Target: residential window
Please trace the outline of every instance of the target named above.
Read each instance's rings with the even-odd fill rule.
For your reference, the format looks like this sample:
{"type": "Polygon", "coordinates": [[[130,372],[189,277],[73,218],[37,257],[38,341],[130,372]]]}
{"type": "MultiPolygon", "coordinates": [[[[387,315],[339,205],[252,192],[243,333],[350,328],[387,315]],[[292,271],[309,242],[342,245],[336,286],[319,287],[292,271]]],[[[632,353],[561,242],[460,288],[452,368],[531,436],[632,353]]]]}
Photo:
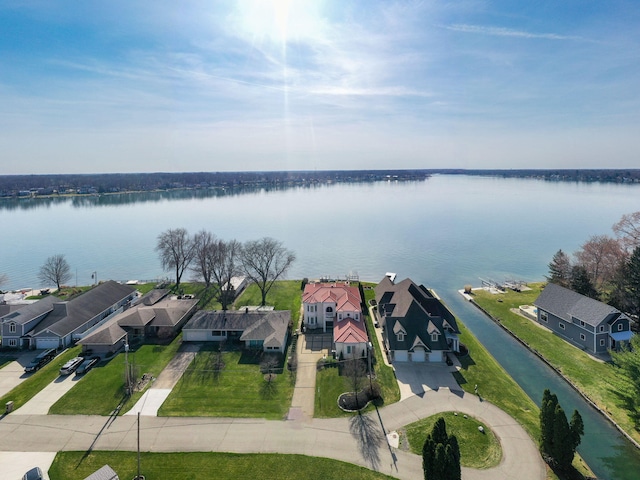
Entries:
{"type": "Polygon", "coordinates": [[[584,321],[580,321],[580,326],[584,327],[585,326],[585,322],[584,321]]]}
{"type": "Polygon", "coordinates": [[[435,332],[431,334],[431,338],[434,342],[438,341],[438,334],[439,333],[435,332]]]}
{"type": "Polygon", "coordinates": [[[559,324],[559,328],[563,330],[565,330],[565,324],[561,322],[559,324]]]}
{"type": "Polygon", "coordinates": [[[352,353],[352,346],[348,345],[346,348],[346,352],[348,355],[352,353]]]}
{"type": "Polygon", "coordinates": [[[547,314],[546,312],[542,311],[540,313],[540,319],[545,322],[547,322],[548,321],[547,314]]]}
{"type": "Polygon", "coordinates": [[[9,326],[9,332],[12,333],[16,333],[16,324],[14,323],[10,323],[9,326]]]}
{"type": "Polygon", "coordinates": [[[402,332],[398,332],[397,335],[397,340],[400,341],[404,341],[404,333],[402,332]]]}
{"type": "Polygon", "coordinates": [[[600,346],[605,346],[605,341],[606,340],[602,339],[600,341],[600,346]]]}
{"type": "Polygon", "coordinates": [[[12,347],[16,347],[17,345],[17,339],[9,339],[9,346],[12,347]]]}
{"type": "Polygon", "coordinates": [[[357,312],[355,315],[355,320],[359,320],[359,315],[357,312]]]}
{"type": "Polygon", "coordinates": [[[340,312],[339,316],[339,320],[342,320],[342,315],[340,312]]]}
{"type": "Polygon", "coordinates": [[[623,325],[624,324],[620,323],[618,325],[618,331],[622,331],[623,329],[623,325]]]}
{"type": "Polygon", "coordinates": [[[585,334],[580,333],[582,334],[580,334],[580,338],[583,342],[584,340],[585,342],[586,338],[585,334]]]}
{"type": "Polygon", "coordinates": [[[213,336],[217,337],[222,336],[222,331],[218,330],[214,330],[213,332],[212,330],[212,336],[213,336]]]}
{"type": "Polygon", "coordinates": [[[599,332],[604,332],[604,325],[600,325],[599,330],[601,331],[599,332]]]}

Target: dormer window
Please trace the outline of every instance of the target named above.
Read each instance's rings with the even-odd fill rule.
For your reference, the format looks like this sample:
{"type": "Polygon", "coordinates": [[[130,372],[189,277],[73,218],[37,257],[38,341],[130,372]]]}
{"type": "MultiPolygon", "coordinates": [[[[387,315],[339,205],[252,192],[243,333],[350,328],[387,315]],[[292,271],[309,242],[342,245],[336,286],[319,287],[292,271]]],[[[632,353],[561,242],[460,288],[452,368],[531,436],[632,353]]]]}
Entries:
{"type": "Polygon", "coordinates": [[[437,332],[433,332],[431,335],[431,339],[433,342],[437,342],[438,340],[438,334],[437,332]]]}
{"type": "Polygon", "coordinates": [[[12,333],[16,333],[16,323],[13,323],[13,322],[9,324],[9,332],[12,333]]]}
{"type": "Polygon", "coordinates": [[[618,325],[618,331],[622,331],[623,329],[623,325],[624,324],[620,323],[618,325]]]}
{"type": "Polygon", "coordinates": [[[405,333],[401,331],[397,333],[397,340],[400,341],[404,341],[404,339],[405,333]]]}

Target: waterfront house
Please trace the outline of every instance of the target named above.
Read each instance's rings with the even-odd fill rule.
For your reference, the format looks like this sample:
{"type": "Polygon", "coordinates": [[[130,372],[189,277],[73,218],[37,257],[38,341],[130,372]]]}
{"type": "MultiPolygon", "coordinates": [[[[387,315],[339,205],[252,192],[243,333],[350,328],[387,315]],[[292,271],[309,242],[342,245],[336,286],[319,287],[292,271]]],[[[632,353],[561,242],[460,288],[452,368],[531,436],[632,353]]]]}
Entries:
{"type": "Polygon", "coordinates": [[[610,350],[619,350],[622,344],[630,341],[632,334],[630,327],[630,319],[623,313],[611,306],[558,285],[549,282],[545,287],[533,304],[537,309],[537,321],[568,341],[593,354],[604,353],[610,350]]]}
{"type": "Polygon", "coordinates": [[[376,314],[383,329],[383,339],[386,350],[392,362],[445,362],[447,352],[459,352],[459,330],[454,315],[423,285],[418,286],[411,279],[406,279],[396,284],[388,275],[375,288],[376,314]]]}
{"type": "Polygon", "coordinates": [[[208,341],[225,342],[231,344],[239,344],[245,348],[262,350],[273,353],[278,352],[284,354],[287,343],[291,318],[291,311],[278,311],[265,307],[252,308],[246,307],[240,310],[229,310],[199,311],[183,326],[183,342],[193,341],[198,342],[208,341]]]}
{"type": "Polygon", "coordinates": [[[63,348],[71,346],[78,340],[91,328],[106,321],[112,316],[128,308],[136,296],[136,290],[130,286],[120,284],[114,281],[107,281],[94,287],[90,290],[68,301],[58,301],[53,303],[52,308],[36,326],[26,334],[28,346],[36,349],[63,348]]]}
{"type": "Polygon", "coordinates": [[[360,293],[358,288],[347,283],[333,282],[325,283],[306,283],[302,299],[303,309],[303,321],[306,330],[321,330],[325,332],[333,330],[333,347],[337,357],[363,357],[367,355],[368,337],[361,308],[362,303],[360,293]]]}
{"type": "Polygon", "coordinates": [[[49,314],[53,311],[55,304],[61,301],[58,297],[51,295],[37,301],[28,305],[20,305],[20,309],[7,309],[8,313],[0,317],[1,332],[2,340],[2,347],[12,347],[16,348],[29,347],[30,343],[30,339],[26,335],[34,328],[49,314]]]}
{"type": "Polygon", "coordinates": [[[173,296],[167,298],[168,290],[156,290],[151,291],[141,298],[138,304],[112,317],[107,321],[88,331],[78,343],[83,346],[83,351],[89,350],[94,354],[105,354],[114,353],[121,349],[127,340],[131,342],[139,340],[146,341],[155,338],[170,338],[175,336],[191,316],[196,309],[199,300],[195,299],[173,296]]]}

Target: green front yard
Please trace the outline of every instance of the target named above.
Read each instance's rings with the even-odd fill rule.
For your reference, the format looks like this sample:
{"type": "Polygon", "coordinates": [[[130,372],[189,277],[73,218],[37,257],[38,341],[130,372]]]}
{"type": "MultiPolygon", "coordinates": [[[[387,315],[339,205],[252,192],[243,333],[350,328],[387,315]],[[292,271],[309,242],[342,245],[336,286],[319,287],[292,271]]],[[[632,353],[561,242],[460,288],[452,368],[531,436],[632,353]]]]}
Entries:
{"type": "Polygon", "coordinates": [[[199,352],[158,412],[159,416],[205,416],[228,417],[260,417],[268,419],[283,419],[288,411],[293,393],[294,382],[292,376],[286,369],[269,382],[261,372],[259,355],[249,352],[232,351],[222,353],[222,368],[217,368],[219,356],[215,345],[209,345],[199,352]]]}
{"type": "MultiPolygon", "coordinates": [[[[166,479],[177,480],[230,480],[268,478],[282,480],[293,480],[305,477],[321,478],[325,480],[380,480],[393,478],[356,465],[329,459],[299,455],[269,454],[195,453],[153,453],[143,452],[141,456],[141,472],[147,479],[162,480],[166,479]]],[[[137,452],[108,452],[98,451],[89,453],[85,452],[58,452],[49,471],[50,480],[82,480],[107,463],[118,473],[119,478],[126,479],[134,478],[137,474],[137,452]]]]}
{"type": "Polygon", "coordinates": [[[474,290],[474,301],[523,341],[539,353],[551,364],[560,371],[595,403],[604,410],[628,433],[640,442],[640,433],[634,427],[615,390],[612,379],[616,378],[616,371],[611,364],[597,360],[540,325],[514,312],[521,305],[532,305],[539,294],[543,284],[531,284],[532,290],[521,292],[508,291],[502,294],[492,294],[483,290],[474,290]]]}
{"type": "MultiPolygon", "coordinates": [[[[299,324],[302,301],[301,280],[282,280],[275,283],[267,296],[267,305],[274,306],[275,310],[290,310],[293,324],[293,330],[295,331],[299,324]]],[[[243,292],[234,303],[235,307],[239,308],[243,306],[253,306],[260,305],[261,301],[261,296],[259,288],[254,284],[250,284],[243,292]]]]}
{"type": "MultiPolygon", "coordinates": [[[[110,415],[124,399],[125,353],[121,352],[112,358],[105,364],[101,363],[89,372],[67,393],[50,408],[49,414],[67,414],[110,415]]],[[[145,372],[157,377],[173,357],[181,344],[181,334],[168,345],[161,345],[145,344],[131,349],[128,356],[128,362],[132,364],[138,378],[145,372]]],[[[121,414],[133,407],[144,392],[136,392],[126,400],[119,413],[121,414]]]]}

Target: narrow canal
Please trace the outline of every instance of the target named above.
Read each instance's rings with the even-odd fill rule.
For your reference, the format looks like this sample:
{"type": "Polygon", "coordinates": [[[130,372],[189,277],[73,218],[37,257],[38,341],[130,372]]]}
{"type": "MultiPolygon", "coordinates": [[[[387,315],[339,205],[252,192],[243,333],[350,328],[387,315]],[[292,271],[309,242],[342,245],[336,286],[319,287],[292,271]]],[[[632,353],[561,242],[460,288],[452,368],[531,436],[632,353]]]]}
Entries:
{"type": "Polygon", "coordinates": [[[556,394],[568,417],[576,408],[584,419],[585,432],[578,450],[600,480],[637,480],[640,476],[640,452],[563,380],[545,364],[470,303],[457,294],[443,291],[439,293],[455,313],[534,401],[539,405],[544,389],[548,388],[556,394]]]}

